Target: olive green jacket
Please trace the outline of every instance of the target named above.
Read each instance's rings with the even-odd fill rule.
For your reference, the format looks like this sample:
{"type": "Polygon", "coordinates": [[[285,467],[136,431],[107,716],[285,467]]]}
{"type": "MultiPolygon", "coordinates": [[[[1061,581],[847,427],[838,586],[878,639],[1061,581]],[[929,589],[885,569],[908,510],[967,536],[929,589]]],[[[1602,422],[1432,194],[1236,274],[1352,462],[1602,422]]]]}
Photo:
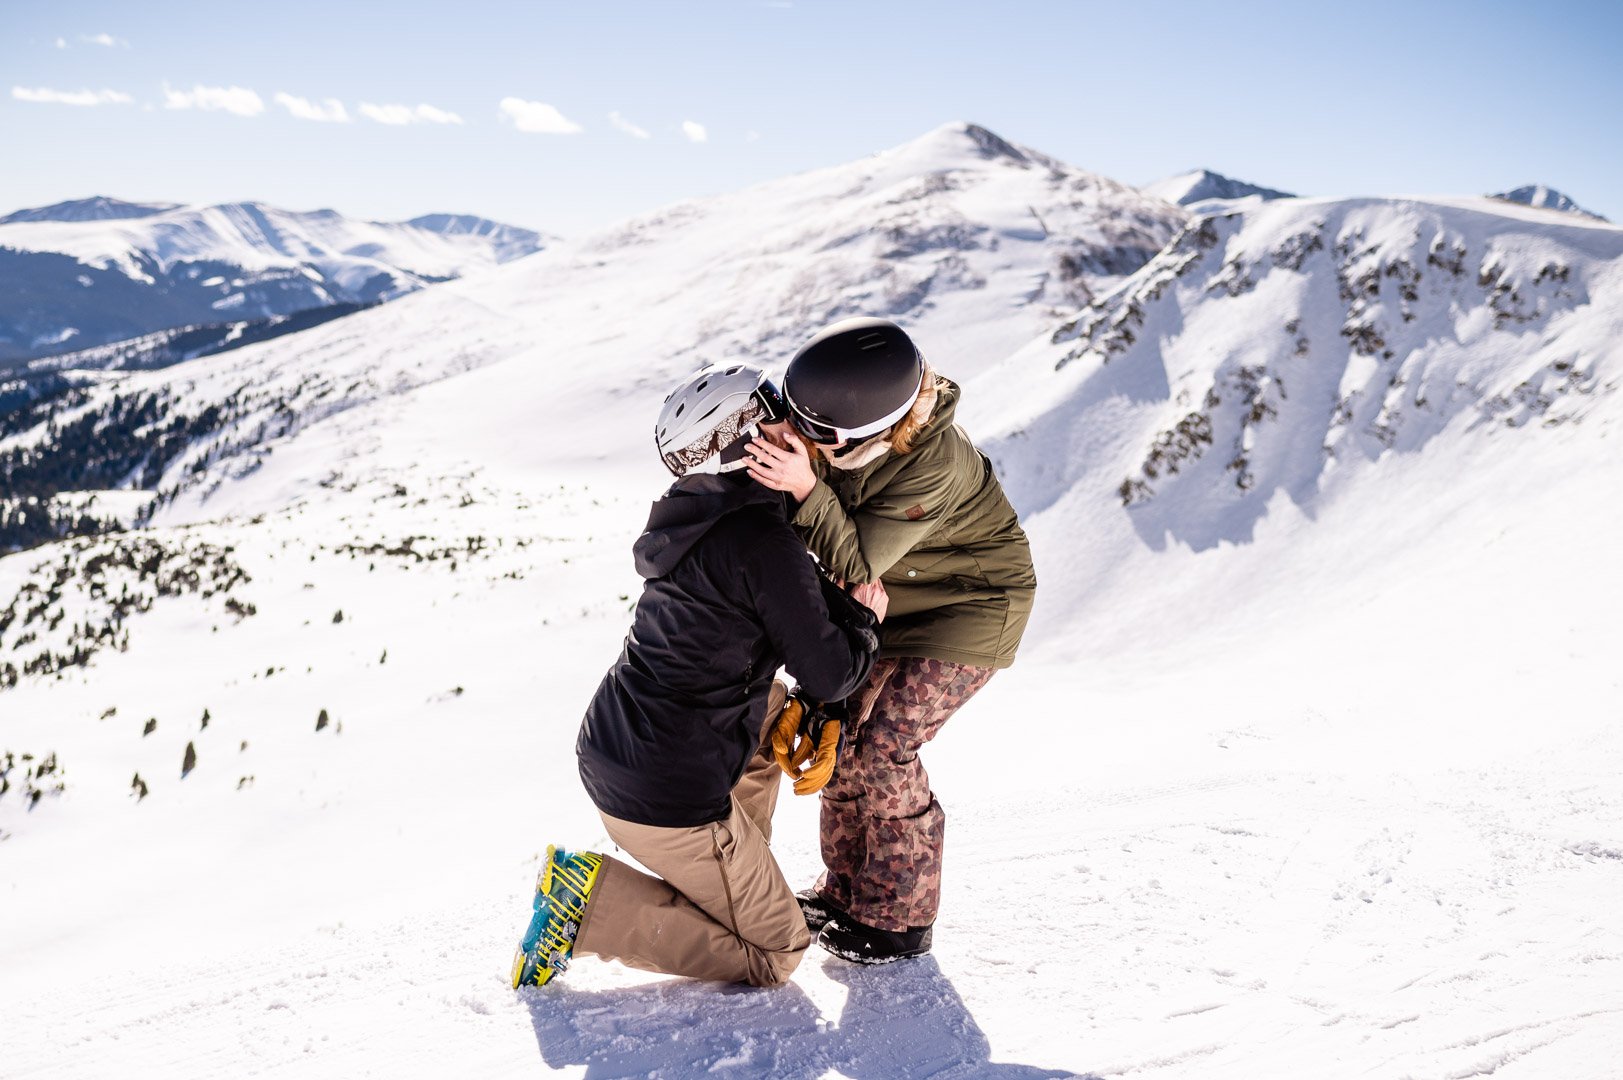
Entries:
{"type": "Polygon", "coordinates": [[[1028,541],[988,461],[953,420],[960,392],[956,384],[943,385],[931,421],[921,430],[909,454],[889,453],[855,471],[828,469],[799,508],[792,523],[816,556],[834,573],[855,584],[881,579],[889,595],[888,613],[880,628],[881,656],[922,656],[974,666],[1010,667],[1031,612],[1036,582],[1028,541]]]}

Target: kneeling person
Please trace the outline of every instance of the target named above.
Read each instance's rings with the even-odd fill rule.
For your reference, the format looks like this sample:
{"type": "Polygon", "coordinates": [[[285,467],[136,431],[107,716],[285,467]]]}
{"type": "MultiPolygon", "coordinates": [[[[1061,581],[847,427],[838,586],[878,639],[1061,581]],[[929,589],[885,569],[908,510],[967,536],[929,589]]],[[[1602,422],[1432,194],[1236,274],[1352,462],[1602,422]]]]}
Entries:
{"type": "MultiPolygon", "coordinates": [[[[654,505],[633,554],[645,583],[620,658],[605,676],[584,718],[576,748],[582,780],[615,843],[658,877],[645,874],[607,855],[549,851],[535,899],[535,915],[515,962],[514,983],[544,984],[576,954],[596,955],[650,971],[767,986],[786,982],[812,940],[800,907],[769,849],[761,826],[771,812],[742,803],[735,789],[750,763],[757,763],[776,670],[784,665],[810,697],[837,701],[861,686],[872,666],[886,601],[882,585],[863,586],[854,599],[825,581],[790,524],[784,496],[749,481],[744,450],[757,432],[773,438],[785,416],[776,390],[759,369],[741,366],[707,368],[688,379],[667,398],[656,428],[657,449],[677,480],[654,505]]],[[[738,789],[760,799],[759,782],[738,789]]]]}

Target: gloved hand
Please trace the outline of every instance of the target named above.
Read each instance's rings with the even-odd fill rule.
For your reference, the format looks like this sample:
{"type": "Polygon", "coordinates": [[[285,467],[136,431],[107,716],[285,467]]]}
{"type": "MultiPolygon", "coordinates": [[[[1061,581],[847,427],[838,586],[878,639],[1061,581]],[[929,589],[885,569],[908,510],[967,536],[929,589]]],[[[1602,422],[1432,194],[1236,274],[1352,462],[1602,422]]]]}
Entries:
{"type": "Polygon", "coordinates": [[[840,718],[821,708],[813,712],[802,739],[802,744],[810,748],[810,761],[794,780],[793,788],[797,795],[813,794],[823,789],[833,776],[839,754],[844,744],[844,724],[840,718]]]}
{"type": "Polygon", "coordinates": [[[794,790],[797,795],[813,794],[821,790],[831,780],[844,740],[844,704],[828,704],[808,701],[797,695],[790,699],[775,724],[772,736],[772,750],[780,768],[794,780],[794,790]]]}
{"type": "Polygon", "coordinates": [[[803,753],[797,742],[806,708],[805,703],[798,695],[791,695],[773,725],[770,737],[770,743],[774,758],[785,773],[792,777],[798,777],[800,765],[806,761],[811,752],[808,744],[803,753]]]}

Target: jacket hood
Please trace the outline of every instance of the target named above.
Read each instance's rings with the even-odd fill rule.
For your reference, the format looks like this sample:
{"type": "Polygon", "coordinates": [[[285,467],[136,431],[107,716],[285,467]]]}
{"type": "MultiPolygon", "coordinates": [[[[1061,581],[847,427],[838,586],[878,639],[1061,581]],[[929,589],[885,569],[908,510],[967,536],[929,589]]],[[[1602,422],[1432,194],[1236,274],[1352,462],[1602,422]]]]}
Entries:
{"type": "Polygon", "coordinates": [[[644,579],[654,579],[668,575],[715,523],[727,514],[751,505],[776,507],[778,514],[786,516],[784,494],[764,487],[742,472],[725,474],[701,474],[681,477],[652,506],[646,527],[633,546],[634,565],[644,579]]]}

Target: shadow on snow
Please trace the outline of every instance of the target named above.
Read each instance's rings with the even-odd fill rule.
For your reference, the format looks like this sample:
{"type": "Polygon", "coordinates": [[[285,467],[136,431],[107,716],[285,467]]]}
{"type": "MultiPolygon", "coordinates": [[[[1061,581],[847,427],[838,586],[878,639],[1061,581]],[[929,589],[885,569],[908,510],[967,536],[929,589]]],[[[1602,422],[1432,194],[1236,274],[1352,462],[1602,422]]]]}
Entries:
{"type": "Polygon", "coordinates": [[[855,1080],[919,1076],[1037,1080],[1087,1074],[990,1061],[990,1043],[932,957],[892,966],[867,968],[827,959],[824,972],[849,991],[838,1022],[824,1020],[817,1006],[794,983],[772,990],[675,980],[601,992],[572,990],[566,983],[520,992],[532,1020],[542,1058],[550,1068],[586,1065],[586,1076],[595,1080],[656,1074],[668,1078],[726,1076],[820,1077],[832,1071],[855,1080]]]}

